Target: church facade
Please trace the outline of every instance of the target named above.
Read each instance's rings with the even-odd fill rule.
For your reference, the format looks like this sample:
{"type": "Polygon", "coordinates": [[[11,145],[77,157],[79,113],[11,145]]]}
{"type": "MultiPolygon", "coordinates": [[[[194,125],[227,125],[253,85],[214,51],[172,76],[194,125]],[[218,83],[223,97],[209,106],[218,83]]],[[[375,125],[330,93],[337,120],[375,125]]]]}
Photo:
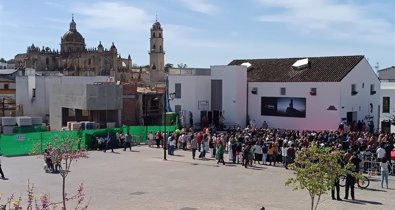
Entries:
{"type": "MultiPolygon", "coordinates": [[[[123,82],[128,82],[132,81],[141,82],[142,78],[150,77],[149,83],[155,83],[163,80],[164,76],[164,60],[163,37],[163,30],[158,20],[153,24],[151,29],[150,46],[149,54],[150,58],[150,62],[148,71],[138,71],[132,68],[132,60],[130,55],[126,58],[122,58],[118,53],[114,43],[108,48],[104,48],[100,41],[97,47],[91,48],[87,48],[85,44],[85,39],[78,31],[73,17],[68,30],[61,38],[60,51],[46,47],[41,48],[33,44],[27,48],[26,53],[16,55],[14,60],[17,68],[32,68],[37,71],[44,72],[49,71],[62,73],[63,75],[76,76],[111,76],[123,82]],[[140,75],[142,74],[150,74],[148,75],[140,75]]],[[[143,83],[147,83],[146,79],[143,83]]]]}

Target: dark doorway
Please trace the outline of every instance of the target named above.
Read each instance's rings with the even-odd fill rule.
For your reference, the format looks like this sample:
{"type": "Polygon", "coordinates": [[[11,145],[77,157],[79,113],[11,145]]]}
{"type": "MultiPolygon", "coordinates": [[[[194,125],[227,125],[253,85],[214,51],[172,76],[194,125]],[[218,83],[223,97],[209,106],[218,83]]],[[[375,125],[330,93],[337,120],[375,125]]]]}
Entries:
{"type": "Polygon", "coordinates": [[[381,131],[386,133],[390,133],[391,131],[391,125],[390,121],[382,121],[381,124],[381,131]]]}
{"type": "Polygon", "coordinates": [[[357,112],[347,112],[347,123],[350,124],[357,120],[357,112]]]}

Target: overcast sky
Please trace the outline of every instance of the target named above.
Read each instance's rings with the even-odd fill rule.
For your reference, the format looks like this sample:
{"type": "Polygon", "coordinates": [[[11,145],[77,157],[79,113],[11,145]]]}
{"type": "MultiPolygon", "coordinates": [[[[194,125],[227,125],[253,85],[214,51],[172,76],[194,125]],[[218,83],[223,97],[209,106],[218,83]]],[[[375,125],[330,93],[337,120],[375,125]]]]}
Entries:
{"type": "Polygon", "coordinates": [[[108,49],[113,41],[122,57],[131,54],[134,63],[141,65],[148,65],[149,29],[157,16],[164,29],[164,37],[165,63],[184,63],[191,67],[207,67],[211,65],[228,64],[232,59],[252,58],[306,57],[313,56],[348,55],[362,54],[366,56],[373,67],[378,61],[380,69],[395,65],[395,0],[389,0],[143,0],[105,0],[0,0],[0,56],[10,60],[18,53],[22,53],[32,44],[58,49],[61,36],[68,30],[72,14],[74,14],[77,29],[84,37],[88,47],[97,47],[100,40],[108,49]]]}

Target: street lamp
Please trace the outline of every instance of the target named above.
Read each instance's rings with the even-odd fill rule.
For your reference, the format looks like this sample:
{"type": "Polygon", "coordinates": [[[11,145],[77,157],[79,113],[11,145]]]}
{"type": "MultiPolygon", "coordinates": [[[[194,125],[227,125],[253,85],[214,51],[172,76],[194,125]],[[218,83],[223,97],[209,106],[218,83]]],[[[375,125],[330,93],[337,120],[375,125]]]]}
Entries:
{"type": "Polygon", "coordinates": [[[166,128],[166,123],[167,121],[166,112],[169,102],[175,99],[176,93],[169,93],[169,86],[168,77],[166,74],[166,81],[165,94],[163,98],[163,107],[162,118],[164,126],[164,130],[163,149],[163,160],[167,160],[166,156],[167,142],[169,135],[167,135],[166,128]]]}

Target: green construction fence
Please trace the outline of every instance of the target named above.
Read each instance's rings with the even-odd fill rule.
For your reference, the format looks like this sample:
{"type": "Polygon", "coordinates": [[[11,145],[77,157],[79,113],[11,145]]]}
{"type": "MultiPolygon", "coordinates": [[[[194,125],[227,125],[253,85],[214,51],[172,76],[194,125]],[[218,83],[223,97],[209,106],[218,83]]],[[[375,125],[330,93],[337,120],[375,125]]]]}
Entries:
{"type": "Polygon", "coordinates": [[[16,156],[29,155],[35,152],[43,152],[48,144],[52,142],[56,139],[80,139],[79,146],[84,149],[88,149],[92,143],[92,139],[93,135],[100,136],[106,136],[107,133],[114,134],[119,131],[126,133],[128,132],[132,135],[134,142],[142,143],[146,143],[147,136],[148,132],[154,132],[161,131],[172,132],[177,129],[177,125],[173,125],[169,126],[123,126],[119,128],[113,128],[89,130],[73,131],[59,131],[39,132],[4,134],[0,136],[0,155],[7,156],[16,156]]]}

